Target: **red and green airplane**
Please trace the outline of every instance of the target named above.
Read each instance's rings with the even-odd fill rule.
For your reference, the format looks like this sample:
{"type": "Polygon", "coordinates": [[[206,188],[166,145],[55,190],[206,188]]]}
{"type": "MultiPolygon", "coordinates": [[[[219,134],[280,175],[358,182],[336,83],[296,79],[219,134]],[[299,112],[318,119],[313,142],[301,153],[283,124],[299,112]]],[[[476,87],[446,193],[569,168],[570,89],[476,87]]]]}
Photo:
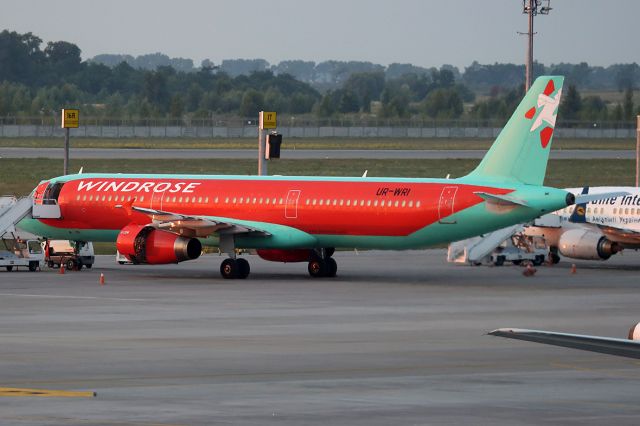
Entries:
{"type": "Polygon", "coordinates": [[[544,76],[537,79],[480,164],[469,175],[453,179],[343,177],[316,177],[142,174],[84,174],[61,176],[40,183],[31,195],[34,199],[33,217],[22,220],[18,227],[47,238],[83,241],[115,241],[118,251],[134,263],[167,264],[198,258],[204,246],[217,246],[230,256],[219,266],[223,278],[247,278],[250,270],[249,263],[237,254],[240,248],[254,250],[264,259],[285,262],[308,262],[308,271],[312,277],[336,276],[337,266],[331,254],[339,248],[414,249],[459,240],[529,220],[575,203],[574,195],[564,190],[542,186],[547,164],[563,81],[560,76],[544,76]]]}

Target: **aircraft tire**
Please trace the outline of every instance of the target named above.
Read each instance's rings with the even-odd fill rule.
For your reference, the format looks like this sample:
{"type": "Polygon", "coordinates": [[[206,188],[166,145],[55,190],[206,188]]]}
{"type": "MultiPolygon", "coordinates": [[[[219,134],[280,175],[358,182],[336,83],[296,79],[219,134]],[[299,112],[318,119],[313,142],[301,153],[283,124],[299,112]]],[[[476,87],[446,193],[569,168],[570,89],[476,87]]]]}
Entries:
{"type": "Polygon", "coordinates": [[[308,264],[308,271],[311,277],[317,278],[326,276],[327,270],[327,262],[322,259],[311,259],[308,264]]]}
{"type": "Polygon", "coordinates": [[[338,267],[337,266],[337,262],[332,258],[327,258],[325,262],[326,262],[326,272],[325,276],[328,277],[334,277],[336,276],[338,267]]]}
{"type": "Polygon", "coordinates": [[[239,258],[235,260],[238,267],[238,271],[237,278],[241,279],[245,279],[249,276],[250,272],[250,265],[248,261],[243,258],[239,258]]]}
{"type": "Polygon", "coordinates": [[[221,276],[225,279],[233,279],[237,278],[238,272],[238,262],[234,259],[229,258],[224,260],[221,264],[220,269],[221,276]]]}

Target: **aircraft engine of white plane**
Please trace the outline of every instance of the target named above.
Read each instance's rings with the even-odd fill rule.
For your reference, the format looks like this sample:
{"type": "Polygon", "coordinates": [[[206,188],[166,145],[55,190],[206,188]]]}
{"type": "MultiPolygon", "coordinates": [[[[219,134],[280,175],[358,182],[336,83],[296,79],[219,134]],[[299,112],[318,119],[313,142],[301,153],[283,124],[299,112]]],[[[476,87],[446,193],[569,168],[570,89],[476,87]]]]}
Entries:
{"type": "Polygon", "coordinates": [[[558,248],[561,254],[567,257],[588,260],[606,260],[622,249],[617,243],[611,241],[601,234],[584,229],[574,229],[564,232],[559,239],[558,248]]]}
{"type": "Polygon", "coordinates": [[[123,228],[120,232],[117,238],[116,244],[118,251],[134,263],[161,264],[177,263],[183,261],[196,259],[200,256],[202,248],[200,241],[195,238],[189,238],[178,235],[174,233],[156,229],[150,226],[132,224],[123,228]]]}

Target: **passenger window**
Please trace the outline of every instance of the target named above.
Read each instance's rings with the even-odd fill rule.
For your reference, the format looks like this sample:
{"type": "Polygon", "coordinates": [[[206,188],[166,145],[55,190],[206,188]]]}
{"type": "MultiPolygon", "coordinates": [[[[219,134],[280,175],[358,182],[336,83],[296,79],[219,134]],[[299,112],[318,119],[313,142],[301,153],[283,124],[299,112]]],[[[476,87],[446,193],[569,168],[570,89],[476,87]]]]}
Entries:
{"type": "Polygon", "coordinates": [[[364,206],[365,202],[366,201],[362,200],[360,202],[360,206],[364,206]]]}
{"type": "Polygon", "coordinates": [[[77,201],[81,200],[80,199],[80,195],[78,194],[76,198],[77,201]]]}
{"type": "Polygon", "coordinates": [[[613,214],[617,214],[617,208],[614,208],[613,210],[613,214]]]}
{"type": "Polygon", "coordinates": [[[395,201],[395,202],[394,206],[397,207],[399,206],[399,201],[395,201]]]}
{"type": "Polygon", "coordinates": [[[344,201],[342,198],[339,203],[340,206],[343,206],[344,205],[344,201]]]}
{"type": "Polygon", "coordinates": [[[202,197],[198,197],[198,203],[202,203],[202,197]]]}
{"type": "Polygon", "coordinates": [[[89,197],[89,201],[93,201],[93,195],[90,195],[89,197]]]}
{"type": "Polygon", "coordinates": [[[312,205],[316,205],[316,199],[313,199],[312,201],[312,205]]]}
{"type": "Polygon", "coordinates": [[[367,207],[371,206],[371,200],[367,200],[367,207]]]}
{"type": "Polygon", "coordinates": [[[378,200],[374,200],[374,207],[377,207],[378,205],[378,200]]]}
{"type": "Polygon", "coordinates": [[[416,203],[416,208],[419,208],[421,204],[420,200],[419,202],[418,200],[416,203]]]}
{"type": "Polygon", "coordinates": [[[380,203],[380,206],[383,207],[385,206],[385,202],[383,199],[380,203]]]}
{"type": "Polygon", "coordinates": [[[325,200],[321,199],[320,198],[319,205],[323,205],[324,201],[325,200]]]}
{"type": "Polygon", "coordinates": [[[305,203],[307,205],[311,204],[310,203],[310,201],[308,198],[305,203]]]}
{"type": "Polygon", "coordinates": [[[144,200],[144,196],[141,196],[140,198],[140,202],[143,202],[144,200]]]}

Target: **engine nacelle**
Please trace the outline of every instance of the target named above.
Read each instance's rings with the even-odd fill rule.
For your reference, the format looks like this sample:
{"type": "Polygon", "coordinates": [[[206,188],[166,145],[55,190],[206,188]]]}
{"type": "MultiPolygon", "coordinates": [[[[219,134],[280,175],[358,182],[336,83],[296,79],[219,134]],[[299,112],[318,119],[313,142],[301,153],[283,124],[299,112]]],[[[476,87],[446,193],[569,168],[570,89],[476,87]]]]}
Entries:
{"type": "Polygon", "coordinates": [[[290,250],[276,249],[259,249],[255,251],[262,259],[270,261],[279,262],[289,263],[298,262],[306,262],[310,260],[311,256],[311,250],[307,249],[294,249],[290,250]]]}
{"type": "Polygon", "coordinates": [[[187,238],[167,231],[159,230],[149,226],[131,224],[122,229],[117,238],[116,245],[119,252],[135,263],[158,264],[165,264],[176,263],[188,260],[196,259],[200,256],[202,248],[200,241],[195,238],[187,238]]]}
{"type": "Polygon", "coordinates": [[[616,243],[609,240],[601,234],[592,231],[580,229],[574,229],[566,232],[561,235],[558,246],[560,253],[565,256],[578,259],[595,260],[605,260],[621,250],[620,246],[616,243]]]}

